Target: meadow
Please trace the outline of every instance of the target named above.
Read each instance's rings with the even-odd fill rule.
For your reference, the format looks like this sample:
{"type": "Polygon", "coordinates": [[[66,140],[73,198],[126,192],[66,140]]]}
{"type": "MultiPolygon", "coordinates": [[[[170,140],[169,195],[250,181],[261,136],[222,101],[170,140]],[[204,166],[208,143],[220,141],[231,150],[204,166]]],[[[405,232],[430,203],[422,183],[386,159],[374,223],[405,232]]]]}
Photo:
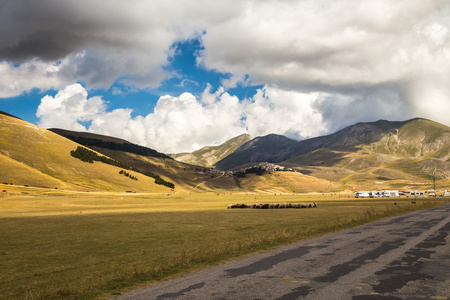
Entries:
{"type": "Polygon", "coordinates": [[[82,193],[30,188],[8,187],[0,196],[0,299],[104,299],[143,286],[253,253],[351,227],[379,219],[441,204],[449,199],[419,199],[414,205],[409,198],[358,200],[342,194],[232,194],[228,193],[172,194],[82,193]],[[318,202],[318,208],[300,209],[226,209],[229,203],[256,203],[309,202],[318,202]]]}

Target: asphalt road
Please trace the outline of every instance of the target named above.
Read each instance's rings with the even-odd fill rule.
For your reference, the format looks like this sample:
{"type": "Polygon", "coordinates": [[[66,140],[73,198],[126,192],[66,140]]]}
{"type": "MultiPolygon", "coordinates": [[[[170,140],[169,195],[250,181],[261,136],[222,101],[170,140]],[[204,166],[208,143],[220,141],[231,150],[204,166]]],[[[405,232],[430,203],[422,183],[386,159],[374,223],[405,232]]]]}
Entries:
{"type": "Polygon", "coordinates": [[[387,219],[283,247],[267,252],[240,259],[130,293],[114,299],[307,299],[450,299],[450,204],[443,206],[387,219]]]}

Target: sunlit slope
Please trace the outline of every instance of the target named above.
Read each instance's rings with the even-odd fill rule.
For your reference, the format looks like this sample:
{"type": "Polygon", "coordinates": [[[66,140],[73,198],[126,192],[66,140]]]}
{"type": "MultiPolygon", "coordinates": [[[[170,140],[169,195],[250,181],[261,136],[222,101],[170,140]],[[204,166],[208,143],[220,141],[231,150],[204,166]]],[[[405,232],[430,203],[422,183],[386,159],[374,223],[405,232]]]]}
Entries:
{"type": "Polygon", "coordinates": [[[1,174],[0,182],[55,188],[65,188],[81,190],[118,191],[132,191],[136,192],[147,191],[166,191],[170,189],[154,184],[154,179],[129,171],[139,179],[133,180],[118,173],[121,169],[99,162],[87,163],[71,156],[70,151],[76,149],[78,144],[49,131],[8,115],[0,114],[0,155],[1,174]],[[11,169],[11,172],[4,171],[11,169]]]}
{"type": "Polygon", "coordinates": [[[437,158],[446,161],[450,160],[450,128],[442,124],[432,121],[424,119],[415,119],[408,122],[396,130],[388,133],[380,140],[366,145],[361,145],[361,150],[376,153],[391,154],[400,157],[429,158],[437,158]]]}
{"type": "Polygon", "coordinates": [[[176,191],[181,191],[188,192],[193,191],[197,192],[202,191],[225,190],[234,190],[239,189],[232,177],[217,174],[206,168],[186,164],[172,159],[151,157],[120,151],[96,147],[92,147],[97,151],[133,167],[152,172],[160,176],[166,180],[174,183],[176,187],[176,191]]]}
{"type": "Polygon", "coordinates": [[[132,167],[145,171],[151,172],[167,181],[174,183],[176,187],[176,191],[181,192],[223,190],[234,190],[238,188],[233,178],[213,171],[208,168],[189,164],[177,161],[162,153],[160,153],[153,149],[133,144],[127,141],[108,136],[101,135],[84,132],[79,132],[57,129],[50,129],[54,132],[81,143],[98,152],[132,167]]]}
{"type": "Polygon", "coordinates": [[[317,192],[321,193],[342,191],[343,189],[341,185],[330,181],[306,175],[296,172],[275,172],[271,173],[267,173],[260,176],[255,174],[246,174],[244,178],[239,178],[239,182],[242,188],[247,191],[270,193],[304,193],[317,192]]]}
{"type": "Polygon", "coordinates": [[[19,162],[7,156],[0,154],[0,175],[1,183],[6,184],[22,185],[26,185],[38,187],[61,188],[65,188],[69,186],[63,182],[49,175],[43,173],[31,167],[26,164],[19,162]]]}
{"type": "Polygon", "coordinates": [[[378,139],[374,139],[368,143],[362,143],[350,149],[343,148],[339,149],[321,148],[294,156],[281,164],[294,168],[306,174],[352,186],[375,188],[403,187],[405,188],[430,184],[430,178],[434,177],[439,180],[446,180],[450,178],[450,128],[444,125],[424,119],[413,119],[397,127],[393,126],[389,127],[391,123],[386,121],[373,123],[381,127],[385,131],[378,139]]]}

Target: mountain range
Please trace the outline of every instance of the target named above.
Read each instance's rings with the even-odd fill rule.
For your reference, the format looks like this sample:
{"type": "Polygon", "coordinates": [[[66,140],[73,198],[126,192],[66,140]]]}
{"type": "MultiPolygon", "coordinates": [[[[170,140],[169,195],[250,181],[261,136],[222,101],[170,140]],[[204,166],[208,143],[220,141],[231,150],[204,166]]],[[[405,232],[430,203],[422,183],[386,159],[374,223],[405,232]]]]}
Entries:
{"type": "Polygon", "coordinates": [[[220,145],[205,147],[191,153],[173,154],[169,155],[117,138],[83,132],[77,132],[59,129],[46,130],[4,113],[0,113],[0,183],[36,186],[40,187],[86,191],[170,192],[222,191],[245,192],[333,192],[358,189],[426,189],[431,187],[431,178],[435,178],[440,186],[450,186],[450,127],[431,121],[418,118],[400,122],[381,121],[355,124],[329,135],[298,141],[279,135],[272,134],[251,139],[249,135],[238,136],[220,145]],[[70,154],[78,147],[83,147],[106,158],[92,163],[84,162],[70,154]],[[276,165],[267,172],[246,172],[254,169],[256,164],[264,162],[276,165]],[[173,184],[175,189],[165,186],[160,182],[173,184]],[[115,161],[111,166],[103,161],[115,161]],[[127,176],[123,176],[125,167],[127,176]]]}
{"type": "Polygon", "coordinates": [[[419,184],[429,181],[431,177],[447,181],[450,177],[450,127],[425,119],[417,118],[400,122],[393,122],[382,120],[376,122],[360,123],[349,126],[332,134],[300,141],[295,141],[283,136],[271,135],[255,138],[244,144],[231,154],[215,164],[217,168],[224,170],[236,170],[263,161],[275,163],[292,168],[306,174],[351,186],[380,187],[401,186],[419,184]]]}
{"type": "Polygon", "coordinates": [[[246,163],[266,161],[271,162],[280,162],[290,160],[303,161],[318,151],[324,152],[325,150],[343,153],[363,151],[381,154],[392,155],[396,157],[435,158],[447,161],[450,157],[449,149],[450,145],[450,128],[438,123],[418,118],[401,122],[391,122],[383,120],[369,123],[359,123],[348,127],[329,135],[298,141],[292,140],[286,137],[272,134],[267,136],[256,138],[240,147],[230,155],[216,163],[217,168],[226,170],[235,168],[246,163]]]}

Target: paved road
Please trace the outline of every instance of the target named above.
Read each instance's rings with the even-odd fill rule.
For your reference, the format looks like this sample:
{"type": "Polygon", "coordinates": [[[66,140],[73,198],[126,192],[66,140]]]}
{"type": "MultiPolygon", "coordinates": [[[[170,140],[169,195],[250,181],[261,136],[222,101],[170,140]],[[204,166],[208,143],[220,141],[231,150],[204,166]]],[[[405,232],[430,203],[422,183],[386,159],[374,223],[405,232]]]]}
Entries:
{"type": "Polygon", "coordinates": [[[172,280],[119,297],[118,299],[306,299],[375,299],[450,299],[450,204],[380,221],[280,248],[265,253],[234,261],[193,274],[172,280]]]}

